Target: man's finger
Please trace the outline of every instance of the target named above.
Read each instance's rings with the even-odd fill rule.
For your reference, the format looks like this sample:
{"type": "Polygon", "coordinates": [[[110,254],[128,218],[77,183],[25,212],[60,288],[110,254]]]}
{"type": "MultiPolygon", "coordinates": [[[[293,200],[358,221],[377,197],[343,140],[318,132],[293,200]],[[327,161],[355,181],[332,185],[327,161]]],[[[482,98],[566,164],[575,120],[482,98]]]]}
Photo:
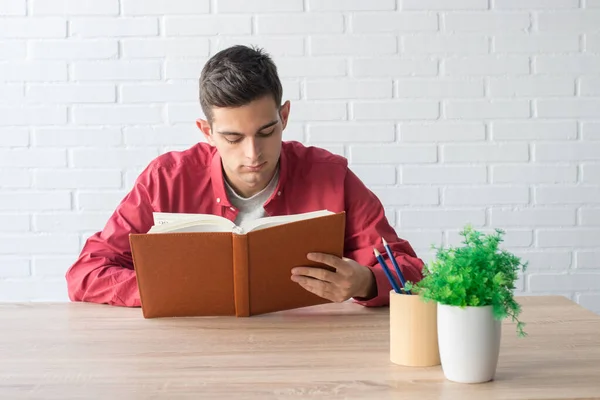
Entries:
{"type": "Polygon", "coordinates": [[[292,280],[296,282],[306,290],[320,297],[328,299],[333,301],[328,295],[327,287],[327,283],[323,281],[311,278],[296,275],[292,277],[292,280]]]}
{"type": "Polygon", "coordinates": [[[345,262],[340,258],[334,255],[323,253],[308,253],[306,258],[312,261],[322,263],[330,266],[335,268],[336,270],[341,269],[345,269],[347,266],[345,262]]]}
{"type": "Polygon", "coordinates": [[[335,273],[322,268],[312,267],[296,267],[292,269],[292,275],[304,276],[328,282],[334,282],[336,277],[335,273]]]}

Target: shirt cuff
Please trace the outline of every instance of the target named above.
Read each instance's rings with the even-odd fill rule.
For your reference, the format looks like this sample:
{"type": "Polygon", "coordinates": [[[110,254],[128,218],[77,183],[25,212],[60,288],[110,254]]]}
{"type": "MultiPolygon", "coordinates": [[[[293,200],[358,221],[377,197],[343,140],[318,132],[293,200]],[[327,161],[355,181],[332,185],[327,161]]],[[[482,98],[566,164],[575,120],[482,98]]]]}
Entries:
{"type": "Polygon", "coordinates": [[[359,298],[353,298],[353,301],[358,304],[368,307],[374,307],[385,306],[389,305],[389,294],[392,289],[391,285],[386,277],[385,273],[382,269],[375,266],[371,266],[367,268],[369,268],[372,272],[374,276],[377,289],[377,295],[371,299],[366,300],[359,298]]]}

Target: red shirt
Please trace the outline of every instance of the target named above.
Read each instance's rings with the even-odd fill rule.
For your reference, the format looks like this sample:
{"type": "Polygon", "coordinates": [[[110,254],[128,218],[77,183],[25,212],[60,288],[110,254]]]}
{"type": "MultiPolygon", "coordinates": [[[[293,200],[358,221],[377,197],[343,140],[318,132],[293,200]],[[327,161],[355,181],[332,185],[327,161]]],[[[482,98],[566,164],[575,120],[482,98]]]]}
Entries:
{"type": "MultiPolygon", "coordinates": [[[[146,233],[154,223],[152,212],[200,213],[218,215],[234,221],[238,211],[230,204],[225,190],[221,159],[215,148],[205,143],[199,143],[187,150],[164,154],[153,160],[137,179],[132,189],[120,203],[101,232],[92,235],[86,242],[79,257],[66,273],[69,296],[72,301],[82,301],[125,306],[141,306],[128,237],[130,233],[146,233]]],[[[279,182],[273,194],[264,205],[265,212],[271,216],[301,213],[325,209],[335,212],[346,211],[346,225],[344,255],[371,269],[375,277],[378,290],[377,297],[366,301],[353,300],[365,306],[388,305],[391,286],[373,253],[374,246],[384,255],[381,236],[388,242],[406,279],[415,282],[422,278],[423,262],[418,258],[408,242],[399,238],[386,219],[382,205],[378,199],[348,167],[346,159],[315,147],[306,147],[297,142],[283,142],[280,159],[279,182]]]]}

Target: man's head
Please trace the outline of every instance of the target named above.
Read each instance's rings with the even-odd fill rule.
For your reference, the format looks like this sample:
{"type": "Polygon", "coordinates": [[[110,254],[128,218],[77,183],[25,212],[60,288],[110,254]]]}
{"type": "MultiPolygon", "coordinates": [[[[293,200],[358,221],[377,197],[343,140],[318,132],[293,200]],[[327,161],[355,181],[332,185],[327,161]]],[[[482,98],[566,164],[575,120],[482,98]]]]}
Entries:
{"type": "Polygon", "coordinates": [[[282,132],[286,126],[290,107],[289,101],[282,105],[282,88],[275,65],[268,55],[259,50],[243,46],[235,46],[219,52],[209,60],[203,69],[200,79],[200,102],[207,120],[198,120],[197,124],[204,134],[210,144],[216,147],[222,159],[223,167],[227,180],[240,195],[248,197],[262,190],[269,182],[276,170],[281,150],[282,132]]]}

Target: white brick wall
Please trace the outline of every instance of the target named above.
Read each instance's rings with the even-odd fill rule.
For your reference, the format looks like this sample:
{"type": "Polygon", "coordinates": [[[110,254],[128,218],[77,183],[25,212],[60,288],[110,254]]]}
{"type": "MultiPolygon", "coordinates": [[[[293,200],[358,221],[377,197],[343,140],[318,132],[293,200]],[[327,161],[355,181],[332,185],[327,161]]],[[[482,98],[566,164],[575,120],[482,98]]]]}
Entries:
{"type": "MultiPolygon", "coordinates": [[[[438,20],[436,14],[414,13],[408,14],[384,12],[378,12],[376,13],[357,13],[352,15],[352,31],[355,33],[372,33],[395,32],[407,32],[434,31],[438,31],[438,20]]],[[[372,4],[361,2],[356,4],[361,4],[371,6],[372,4]]],[[[341,4],[346,4],[349,2],[345,1],[341,4]]],[[[319,1],[314,4],[322,4],[319,1]]]]}
{"type": "Polygon", "coordinates": [[[165,34],[169,36],[197,36],[223,34],[232,35],[238,34],[240,35],[251,34],[252,28],[252,19],[250,15],[244,16],[213,16],[191,17],[165,17],[165,34]]]}
{"type": "Polygon", "coordinates": [[[29,42],[29,54],[32,59],[56,60],[75,59],[110,59],[117,58],[119,53],[119,42],[116,40],[95,40],[91,39],[80,40],[74,39],[72,40],[41,40],[29,42]]]}
{"type": "Polygon", "coordinates": [[[106,0],[101,2],[94,0],[30,0],[32,15],[54,15],[58,16],[63,15],[98,15],[117,16],[119,13],[119,0],[106,0]]]}
{"type": "Polygon", "coordinates": [[[254,12],[267,13],[299,12],[303,12],[303,0],[258,0],[251,2],[252,3],[242,0],[216,0],[216,11],[219,13],[250,13],[254,12]]]}
{"type": "Polygon", "coordinates": [[[5,82],[30,82],[34,81],[45,82],[49,82],[66,81],[68,76],[67,63],[63,62],[51,62],[29,61],[15,61],[11,62],[0,62],[0,74],[5,82]]]}
{"type": "MultiPolygon", "coordinates": [[[[208,13],[210,9],[210,0],[196,0],[192,1],[188,0],[121,0],[121,5],[123,10],[123,14],[129,16],[135,16],[156,15],[160,16],[172,14],[175,15],[201,14],[208,13]]],[[[103,0],[94,0],[98,2],[103,0]]]]}
{"type": "Polygon", "coordinates": [[[193,121],[202,115],[197,99],[197,80],[205,61],[219,50],[238,43],[262,46],[273,55],[283,80],[284,96],[292,101],[292,115],[285,137],[325,148],[348,157],[351,167],[382,200],[390,221],[427,261],[433,257],[430,244],[460,244],[459,230],[467,221],[487,233],[498,227],[508,230],[504,245],[531,264],[519,285],[520,293],[560,293],[600,313],[600,1],[594,0],[0,0],[0,285],[0,300],[66,300],[64,275],[90,232],[98,231],[149,160],[170,149],[186,148],[202,138],[193,121]]]}
{"type": "Polygon", "coordinates": [[[132,59],[161,58],[166,57],[170,58],[195,57],[207,56],[209,52],[209,43],[208,39],[201,39],[175,38],[164,39],[158,38],[147,38],[141,39],[134,38],[121,40],[122,48],[122,54],[124,59],[132,59]]]}
{"type": "Polygon", "coordinates": [[[24,0],[2,0],[0,3],[0,14],[8,16],[19,16],[26,15],[27,10],[26,1],[24,0]]]}
{"type": "Polygon", "coordinates": [[[64,18],[48,17],[32,17],[26,18],[3,18],[0,28],[0,39],[28,39],[65,38],[67,34],[67,22],[64,18]]]}
{"type": "Polygon", "coordinates": [[[161,76],[161,63],[157,61],[83,61],[71,63],[71,78],[75,81],[135,81],[159,80],[161,76]]]}

